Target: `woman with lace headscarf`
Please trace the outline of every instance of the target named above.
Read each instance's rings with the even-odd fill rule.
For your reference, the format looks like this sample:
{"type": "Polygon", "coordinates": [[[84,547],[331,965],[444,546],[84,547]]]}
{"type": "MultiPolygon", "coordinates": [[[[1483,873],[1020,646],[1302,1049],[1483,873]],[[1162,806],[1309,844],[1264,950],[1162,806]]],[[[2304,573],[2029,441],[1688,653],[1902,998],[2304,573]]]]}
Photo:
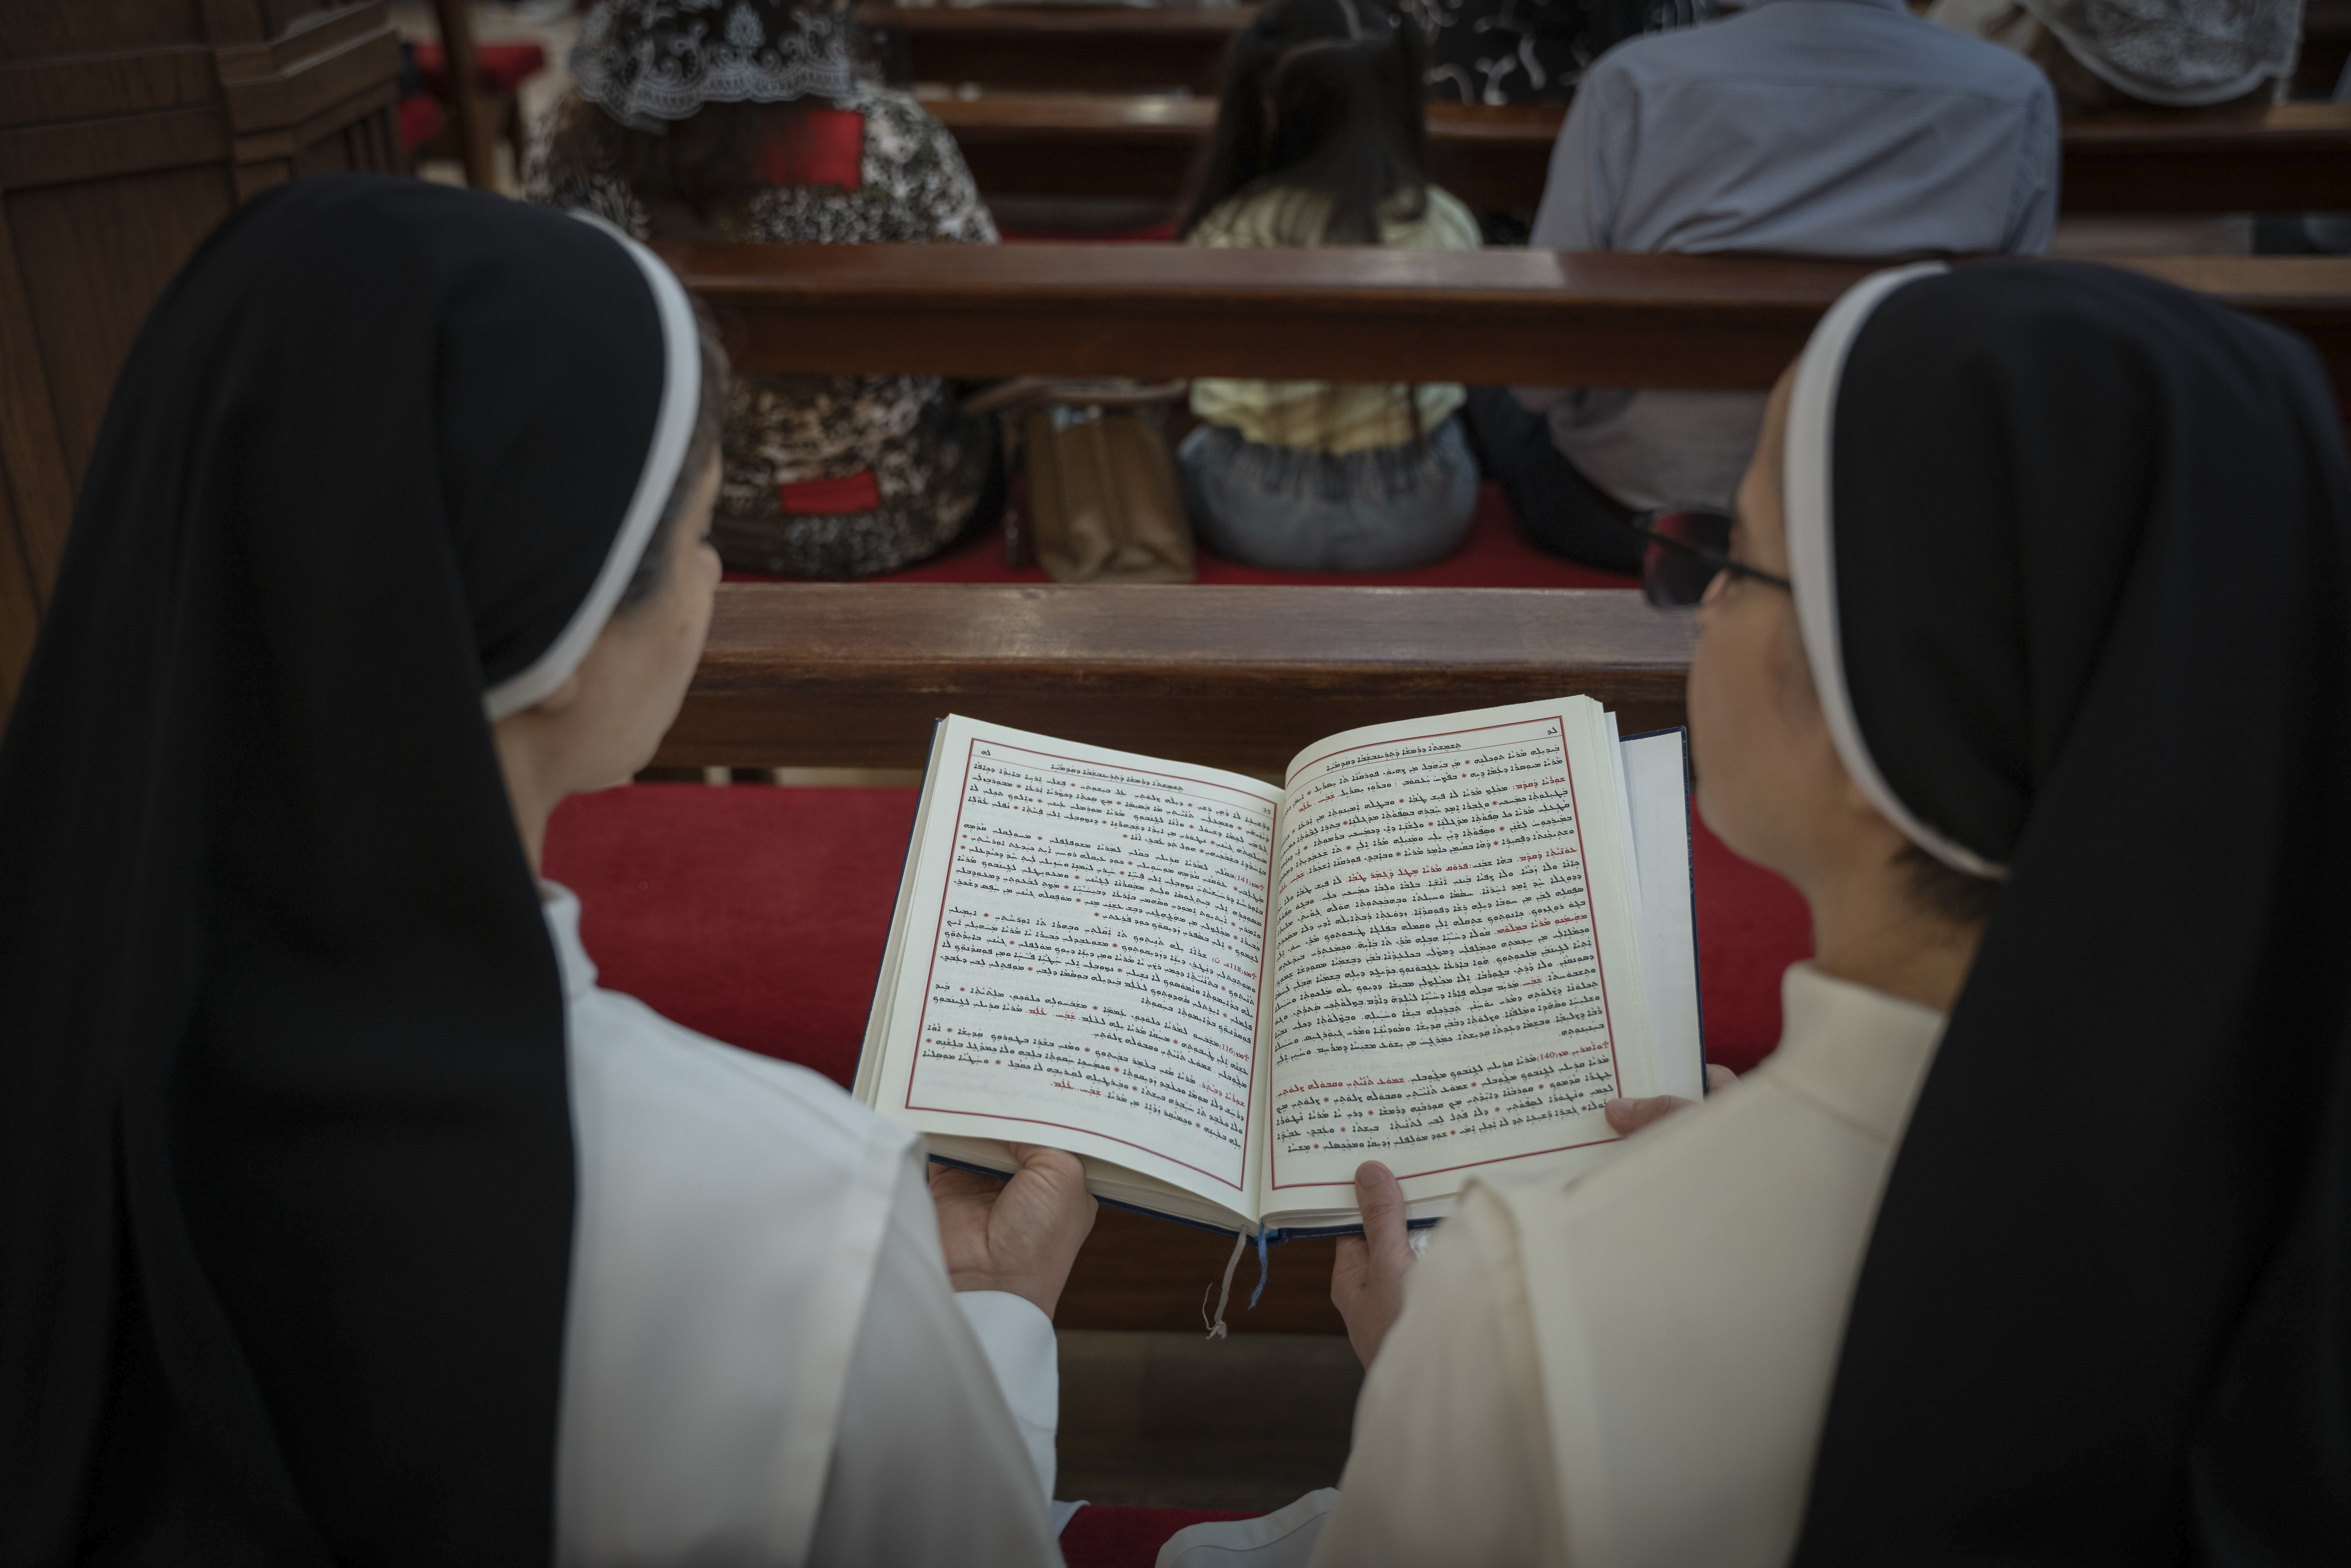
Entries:
{"type": "MultiPolygon", "coordinates": [[[[847,244],[908,242],[994,243],[997,230],[950,134],[907,94],[882,87],[841,0],[599,0],[587,16],[569,63],[577,86],[539,125],[524,174],[530,200],[596,214],[641,239],[847,244]]],[[[740,376],[727,414],[716,542],[730,569],[820,578],[856,577],[898,570],[935,554],[993,507],[997,470],[992,430],[958,413],[950,388],[935,378],[898,375],[797,377],[740,376]]]]}
{"type": "Polygon", "coordinates": [[[2017,48],[2044,68],[2057,94],[2061,113],[2127,107],[2210,108],[2248,100],[2266,103],[2294,70],[2302,31],[2303,0],[1937,0],[1929,18],[2017,48]]]}

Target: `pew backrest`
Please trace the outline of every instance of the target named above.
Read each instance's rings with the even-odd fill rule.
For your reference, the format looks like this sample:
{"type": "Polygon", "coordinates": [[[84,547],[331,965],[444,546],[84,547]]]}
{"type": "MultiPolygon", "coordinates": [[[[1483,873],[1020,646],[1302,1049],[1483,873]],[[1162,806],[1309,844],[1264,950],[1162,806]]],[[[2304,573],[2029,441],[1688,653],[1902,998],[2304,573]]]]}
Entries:
{"type": "MultiPolygon", "coordinates": [[[[1366,248],[1217,250],[1173,246],[711,246],[664,247],[681,277],[721,315],[741,368],[781,373],[887,372],[989,377],[1032,373],[1164,378],[1213,375],[1351,381],[1724,389],[1769,387],[1836,295],[1878,263],[1792,258],[1584,254],[1512,249],[1462,253],[1366,248]]],[[[2201,257],[2129,263],[2304,332],[2351,387],[2351,258],[2201,257]]]]}
{"type": "Polygon", "coordinates": [[[1696,628],[1690,618],[1653,611],[1631,591],[733,583],[722,585],[706,650],[684,707],[655,761],[661,767],[916,768],[925,764],[933,720],[953,710],[1071,739],[1273,778],[1309,742],[1354,726],[1583,692],[1617,710],[1627,733],[1681,722],[1682,689],[1696,628]]]}
{"type": "Polygon", "coordinates": [[[1256,6],[1184,7],[938,5],[904,7],[865,4],[854,11],[856,24],[881,37],[887,72],[894,81],[1072,90],[1117,91],[1179,88],[1213,95],[1220,84],[1223,57],[1231,39],[1255,17],[1256,6]]]}
{"type": "MultiPolygon", "coordinates": [[[[2227,213],[2253,211],[2351,210],[2351,104],[2293,102],[2251,111],[2106,113],[2067,120],[2063,128],[2061,207],[2068,213],[2227,213]]],[[[956,139],[982,192],[991,194],[1176,199],[1182,192],[1217,118],[1215,101],[1165,96],[1004,93],[932,101],[926,105],[956,139]]],[[[1476,209],[1530,211],[1540,202],[1563,110],[1559,105],[1474,106],[1429,105],[1430,177],[1476,209]]]]}

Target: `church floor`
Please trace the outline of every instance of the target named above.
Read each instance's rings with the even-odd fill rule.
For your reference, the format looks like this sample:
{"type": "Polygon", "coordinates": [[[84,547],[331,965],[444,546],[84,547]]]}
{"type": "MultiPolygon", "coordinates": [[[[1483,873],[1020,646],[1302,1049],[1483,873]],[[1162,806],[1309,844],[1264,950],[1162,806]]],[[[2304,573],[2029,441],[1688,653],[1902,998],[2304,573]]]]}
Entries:
{"type": "Polygon", "coordinates": [[[1344,1463],[1363,1372],[1347,1340],[1339,1335],[1239,1333],[1215,1342],[1199,1333],[1065,1330],[1060,1333],[1061,1392],[1057,1496],[1099,1504],[1271,1511],[1314,1489],[1336,1484],[1344,1463]]]}

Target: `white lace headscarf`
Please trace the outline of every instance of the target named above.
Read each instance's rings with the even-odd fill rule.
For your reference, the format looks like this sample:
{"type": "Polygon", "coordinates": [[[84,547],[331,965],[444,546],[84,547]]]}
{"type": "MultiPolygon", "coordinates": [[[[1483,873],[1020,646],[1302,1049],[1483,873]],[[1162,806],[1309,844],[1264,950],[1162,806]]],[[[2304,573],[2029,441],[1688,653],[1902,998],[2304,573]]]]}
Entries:
{"type": "Polygon", "coordinates": [[[780,102],[810,98],[848,109],[861,106],[877,86],[861,64],[862,50],[849,0],[598,0],[586,16],[569,64],[580,93],[622,124],[652,131],[695,114],[705,103],[780,102]]]}
{"type": "Polygon", "coordinates": [[[2081,64],[2110,86],[2144,102],[2183,107],[2217,104],[2245,96],[2271,78],[2291,75],[2298,54],[2304,0],[2021,0],[2028,11],[2060,39],[2081,64]]]}

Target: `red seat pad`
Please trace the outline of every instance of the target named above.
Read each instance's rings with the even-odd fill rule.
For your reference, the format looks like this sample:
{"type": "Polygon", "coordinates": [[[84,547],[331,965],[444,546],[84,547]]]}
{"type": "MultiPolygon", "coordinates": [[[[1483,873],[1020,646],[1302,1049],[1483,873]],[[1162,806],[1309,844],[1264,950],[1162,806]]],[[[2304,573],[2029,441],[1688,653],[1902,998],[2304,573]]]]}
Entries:
{"type": "Polygon", "coordinates": [[[403,147],[412,153],[439,134],[445,122],[445,116],[440,103],[429,94],[418,93],[403,98],[397,106],[398,120],[403,147]]]}
{"type": "MultiPolygon", "coordinates": [[[[475,53],[484,87],[495,92],[512,93],[525,80],[546,68],[546,55],[543,46],[532,42],[480,43],[475,53]]],[[[444,49],[440,42],[418,42],[413,49],[420,78],[430,91],[445,99],[450,91],[444,49]]]]}
{"type": "MultiPolygon", "coordinates": [[[[1443,560],[1402,571],[1354,573],[1300,573],[1259,569],[1199,552],[1197,580],[1207,584],[1252,584],[1520,588],[1632,588],[1637,580],[1581,565],[1536,549],[1520,535],[1511,506],[1497,484],[1482,484],[1471,528],[1460,549],[1443,560]]],[[[1050,580],[1035,565],[1016,569],[1006,567],[1002,526],[994,523],[947,553],[907,569],[867,580],[1001,583],[1044,583],[1050,580]]],[[[791,580],[730,570],[728,580],[772,581],[791,580]]]]}
{"type": "Polygon", "coordinates": [[[1060,1542],[1067,1568],[1153,1568],[1159,1548],[1176,1531],[1196,1523],[1259,1518],[1254,1512],[1169,1508],[1089,1506],[1079,1510],[1061,1534],[1060,1542]]]}
{"type": "MultiPolygon", "coordinates": [[[[570,799],[554,814],[545,844],[545,874],[576,891],[583,904],[582,937],[606,988],[633,995],[670,1019],[734,1045],[805,1065],[847,1085],[854,1071],[915,810],[916,790],[643,784],[570,799]]],[[[1779,1038],[1781,971],[1810,952],[1809,912],[1785,881],[1740,861],[1694,821],[1694,867],[1704,1021],[1709,1059],[1742,1071],[1767,1054],[1779,1038]]]]}

